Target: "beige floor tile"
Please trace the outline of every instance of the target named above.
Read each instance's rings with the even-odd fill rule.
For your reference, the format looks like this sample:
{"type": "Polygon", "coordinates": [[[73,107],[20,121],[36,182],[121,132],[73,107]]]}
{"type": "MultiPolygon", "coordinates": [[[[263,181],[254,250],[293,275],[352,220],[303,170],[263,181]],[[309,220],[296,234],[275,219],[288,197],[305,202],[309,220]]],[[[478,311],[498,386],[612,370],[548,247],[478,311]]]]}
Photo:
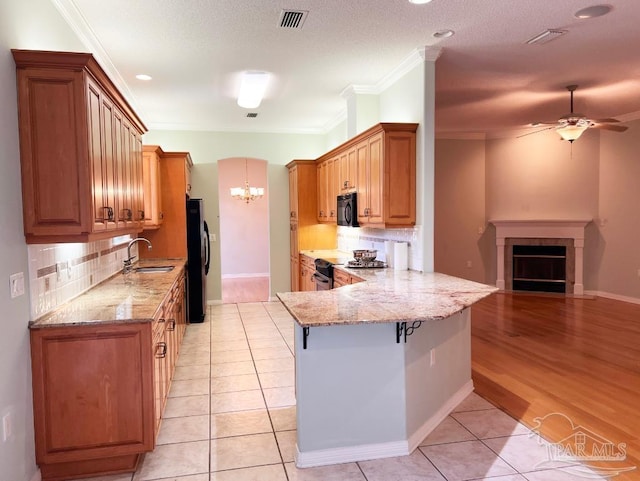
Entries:
{"type": "Polygon", "coordinates": [[[252,374],[233,376],[217,377],[211,379],[211,393],[213,394],[217,393],[241,391],[254,390],[260,389],[260,385],[256,373],[252,374]]]}
{"type": "Polygon", "coordinates": [[[450,481],[460,481],[478,478],[516,474],[516,471],[500,458],[480,441],[468,441],[464,442],[421,447],[419,448],[443,475],[450,481]]]}
{"type": "Polygon", "coordinates": [[[450,415],[459,422],[474,435],[480,439],[485,439],[495,437],[501,437],[522,434],[528,434],[530,431],[527,427],[521,424],[499,409],[494,408],[489,410],[473,411],[453,413],[450,415]]]}
{"type": "Polygon", "coordinates": [[[201,365],[187,366],[176,366],[173,379],[174,381],[181,380],[187,380],[196,379],[209,378],[211,369],[210,365],[206,364],[201,365]]]}
{"type": "Polygon", "coordinates": [[[205,353],[210,353],[211,349],[210,342],[201,342],[203,343],[183,344],[180,347],[180,355],[185,355],[205,353]]]}
{"type": "Polygon", "coordinates": [[[146,454],[142,462],[134,476],[134,481],[144,481],[206,473],[209,468],[209,441],[188,442],[190,443],[171,444],[158,446],[151,452],[146,454]]]}
{"type": "MultiPolygon", "coordinates": [[[[500,476],[496,477],[484,478],[480,478],[473,481],[528,481],[523,475],[519,474],[514,475],[500,476]]],[[[539,481],[550,481],[552,480],[545,479],[539,481]]],[[[587,481],[582,479],[581,481],[587,481]]]]}
{"type": "Polygon", "coordinates": [[[295,430],[290,431],[280,431],[275,433],[278,445],[282,459],[284,463],[290,462],[294,462],[296,450],[297,434],[295,430]]]}
{"type": "Polygon", "coordinates": [[[266,372],[261,373],[257,376],[259,376],[261,386],[263,389],[267,388],[286,387],[295,385],[295,370],[286,370],[288,371],[266,372]]]}
{"type": "Polygon", "coordinates": [[[449,416],[430,433],[420,445],[423,446],[471,440],[475,440],[477,438],[472,434],[458,422],[449,416]]]}
{"type": "Polygon", "coordinates": [[[210,415],[202,415],[200,416],[191,416],[163,419],[156,443],[158,445],[196,441],[209,439],[209,429],[210,415]]]}
{"type": "Polygon", "coordinates": [[[168,396],[171,398],[176,397],[193,396],[209,394],[210,390],[210,379],[192,379],[190,380],[176,380],[171,383],[171,385],[168,396]]]}
{"type": "Polygon", "coordinates": [[[282,359],[276,359],[256,360],[255,365],[258,373],[268,372],[289,371],[294,369],[294,363],[293,358],[286,358],[282,359]]]}
{"type": "Polygon", "coordinates": [[[217,413],[238,411],[264,409],[266,408],[261,390],[253,390],[251,391],[245,391],[222,393],[212,395],[211,400],[211,413],[217,413]]]}
{"type": "Polygon", "coordinates": [[[264,397],[268,408],[291,406],[296,405],[295,392],[295,387],[279,387],[273,388],[263,389],[264,397]]]}
{"type": "Polygon", "coordinates": [[[282,337],[279,331],[275,327],[267,329],[257,329],[253,331],[247,333],[247,337],[249,340],[256,339],[281,339],[282,337]]]}
{"type": "Polygon", "coordinates": [[[267,411],[263,409],[261,410],[231,412],[215,414],[211,415],[211,438],[218,438],[272,432],[272,426],[267,411]]]}
{"type": "Polygon", "coordinates": [[[249,339],[249,344],[251,349],[274,348],[287,348],[286,342],[281,338],[273,338],[269,339],[249,339]]]}
{"type": "Polygon", "coordinates": [[[412,481],[416,480],[427,481],[446,481],[431,463],[420,451],[416,450],[411,455],[366,461],[358,463],[368,481],[386,481],[390,480],[399,481],[412,481]]]}
{"type": "Polygon", "coordinates": [[[483,398],[476,394],[473,392],[467,396],[453,411],[454,412],[473,411],[490,409],[494,409],[496,407],[490,403],[483,398]]]}
{"type": "Polygon", "coordinates": [[[366,479],[356,464],[354,463],[317,467],[300,469],[296,467],[294,463],[286,463],[285,466],[288,476],[289,481],[366,481],[366,479]]]}
{"type": "MultiPolygon", "coordinates": [[[[125,474],[111,475],[94,477],[78,479],[74,479],[73,481],[131,481],[133,474],[125,474]]],[[[71,481],[73,480],[68,480],[71,481]]]]}
{"type": "Polygon", "coordinates": [[[287,481],[286,475],[282,464],[274,464],[276,465],[259,466],[248,468],[237,469],[226,471],[222,471],[211,473],[211,481],[287,481]]]}
{"type": "Polygon", "coordinates": [[[188,416],[193,416],[209,414],[210,410],[210,395],[204,395],[200,396],[193,396],[174,398],[168,398],[163,415],[163,418],[170,418],[188,416]]]}
{"type": "Polygon", "coordinates": [[[232,362],[252,361],[252,356],[251,351],[247,348],[248,349],[226,351],[212,352],[211,359],[212,364],[216,364],[232,362]]]}
{"type": "Polygon", "coordinates": [[[608,480],[615,481],[616,477],[607,478],[600,476],[592,470],[585,466],[577,466],[567,468],[526,473],[526,479],[529,481],[603,481],[608,480]]]}
{"type": "Polygon", "coordinates": [[[486,439],[484,443],[519,472],[522,473],[530,471],[545,470],[564,467],[567,465],[549,458],[548,443],[538,436],[523,435],[498,438],[486,439]]]}
{"type": "Polygon", "coordinates": [[[199,353],[192,353],[180,354],[177,360],[176,365],[177,366],[205,365],[210,365],[210,353],[206,352],[201,352],[199,353]]]}
{"type": "Polygon", "coordinates": [[[281,460],[273,433],[267,433],[263,434],[258,434],[242,436],[223,438],[211,440],[211,472],[216,471],[279,463],[281,460]]]}
{"type": "Polygon", "coordinates": [[[251,374],[255,374],[256,370],[255,370],[253,361],[240,361],[236,362],[232,362],[217,364],[211,366],[211,377],[219,377],[240,375],[251,374]]]}
{"type": "Polygon", "coordinates": [[[212,353],[219,352],[233,351],[240,350],[245,350],[249,348],[248,340],[236,340],[224,342],[225,341],[217,341],[214,339],[211,343],[211,349],[212,353]]]}
{"type": "Polygon", "coordinates": [[[296,415],[296,406],[270,408],[269,412],[273,426],[276,431],[282,431],[295,430],[297,426],[296,415]]]}
{"type": "Polygon", "coordinates": [[[253,348],[251,352],[252,352],[253,359],[257,360],[270,359],[289,358],[294,357],[290,350],[286,347],[277,347],[275,348],[253,348]]]}

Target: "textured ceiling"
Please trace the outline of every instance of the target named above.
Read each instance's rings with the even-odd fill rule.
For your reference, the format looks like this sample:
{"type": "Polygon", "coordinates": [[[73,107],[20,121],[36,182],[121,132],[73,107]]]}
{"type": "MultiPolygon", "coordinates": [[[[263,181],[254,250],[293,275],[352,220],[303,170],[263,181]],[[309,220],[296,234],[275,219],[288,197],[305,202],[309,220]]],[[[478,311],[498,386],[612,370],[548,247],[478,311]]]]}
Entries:
{"type": "Polygon", "coordinates": [[[404,0],[109,0],[108,5],[94,0],[52,0],[86,40],[88,47],[115,78],[151,129],[170,129],[284,132],[323,132],[346,114],[346,104],[340,93],[350,85],[376,87],[417,49],[427,46],[443,49],[436,65],[436,131],[442,135],[471,134],[498,135],[506,130],[521,129],[531,122],[555,120],[569,110],[568,84],[579,84],[575,102],[576,110],[594,118],[621,116],[628,120],[640,112],[640,27],[640,2],[636,0],[607,0],[614,8],[607,16],[586,20],[576,19],[575,11],[598,2],[579,0],[437,0],[425,5],[414,5],[404,0]],[[247,111],[235,105],[239,73],[244,70],[266,70],[274,75],[256,119],[245,118],[247,111]],[[309,10],[308,18],[300,31],[278,27],[281,9],[309,10]],[[548,28],[566,29],[569,33],[544,45],[525,45],[526,40],[548,28]],[[457,33],[449,39],[435,39],[432,34],[447,27],[457,33]],[[150,74],[154,80],[145,83],[134,78],[137,73],[150,74]]]}

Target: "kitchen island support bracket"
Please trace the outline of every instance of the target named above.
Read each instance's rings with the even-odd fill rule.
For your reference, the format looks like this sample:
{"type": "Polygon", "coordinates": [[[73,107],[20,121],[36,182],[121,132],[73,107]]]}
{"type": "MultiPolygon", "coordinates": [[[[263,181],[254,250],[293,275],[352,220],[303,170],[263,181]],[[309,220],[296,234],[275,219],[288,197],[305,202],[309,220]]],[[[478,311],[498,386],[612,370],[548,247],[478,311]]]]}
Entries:
{"type": "Polygon", "coordinates": [[[396,343],[400,343],[401,338],[403,337],[406,344],[407,337],[411,335],[414,331],[421,326],[424,321],[413,321],[411,326],[407,326],[407,322],[396,322],[396,343]]]}

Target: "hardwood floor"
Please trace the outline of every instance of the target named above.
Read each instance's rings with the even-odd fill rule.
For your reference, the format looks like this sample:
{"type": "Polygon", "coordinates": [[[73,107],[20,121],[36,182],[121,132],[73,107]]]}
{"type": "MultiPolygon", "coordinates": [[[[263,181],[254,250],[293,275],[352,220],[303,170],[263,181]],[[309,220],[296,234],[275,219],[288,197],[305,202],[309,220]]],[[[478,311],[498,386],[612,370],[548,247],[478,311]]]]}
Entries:
{"type": "Polygon", "coordinates": [[[626,461],[588,462],[593,466],[616,468],[637,466],[636,470],[613,477],[615,481],[640,480],[640,306],[604,298],[586,299],[541,295],[496,293],[472,307],[472,369],[476,392],[502,408],[528,426],[536,428],[535,418],[559,412],[569,418],[574,426],[561,416],[550,416],[543,421],[538,431],[546,438],[556,443],[574,434],[572,427],[581,426],[589,438],[610,440],[617,453],[618,443],[626,443],[626,461]]]}
{"type": "Polygon", "coordinates": [[[234,278],[222,279],[222,300],[223,304],[236,303],[261,302],[269,300],[269,277],[260,277],[234,278]]]}

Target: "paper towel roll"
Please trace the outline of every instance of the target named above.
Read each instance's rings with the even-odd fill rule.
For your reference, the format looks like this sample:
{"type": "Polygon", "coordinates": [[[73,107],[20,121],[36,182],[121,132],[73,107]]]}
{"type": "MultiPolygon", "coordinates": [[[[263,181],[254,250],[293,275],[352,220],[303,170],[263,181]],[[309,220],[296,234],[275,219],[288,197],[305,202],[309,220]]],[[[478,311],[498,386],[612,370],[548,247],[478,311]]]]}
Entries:
{"type": "Polygon", "coordinates": [[[393,258],[394,270],[408,270],[408,244],[404,242],[396,242],[394,245],[394,251],[393,258]]]}
{"type": "Polygon", "coordinates": [[[385,241],[384,245],[385,249],[385,257],[386,263],[388,267],[393,267],[394,263],[393,264],[394,245],[394,241],[385,241]]]}

